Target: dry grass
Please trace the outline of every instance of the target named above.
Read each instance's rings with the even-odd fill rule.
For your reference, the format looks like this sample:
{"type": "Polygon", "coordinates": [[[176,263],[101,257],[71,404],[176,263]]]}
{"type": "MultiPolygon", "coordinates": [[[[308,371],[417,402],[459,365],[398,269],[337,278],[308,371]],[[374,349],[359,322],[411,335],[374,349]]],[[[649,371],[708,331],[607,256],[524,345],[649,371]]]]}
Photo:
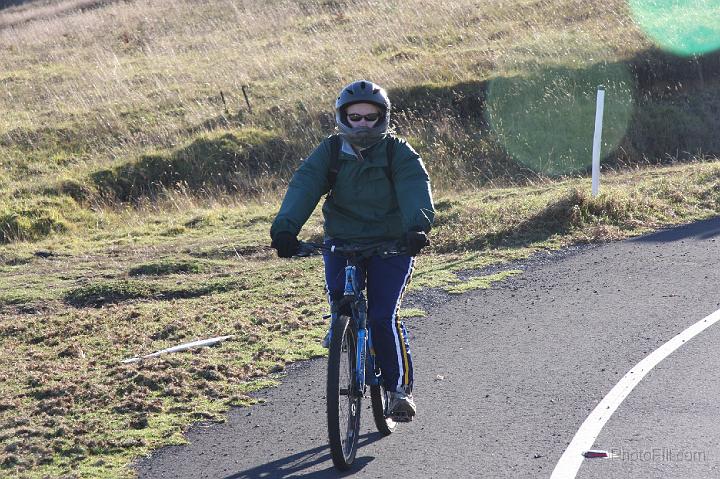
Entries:
{"type": "MultiPolygon", "coordinates": [[[[575,65],[622,57],[646,46],[619,1],[599,6],[587,1],[416,2],[318,1],[237,2],[229,1],[175,1],[89,2],[70,0],[0,11],[0,82],[9,87],[8,94],[0,96],[0,136],[22,145],[69,151],[68,167],[74,168],[130,157],[146,147],[172,146],[209,120],[242,112],[241,122],[274,123],[273,107],[302,124],[310,119],[302,111],[328,111],[339,85],[355,78],[370,77],[390,88],[405,87],[427,82],[450,83],[486,79],[525,70],[531,63],[575,65]],[[248,115],[241,88],[247,84],[255,116],[248,115]]],[[[305,135],[317,136],[318,124],[309,124],[305,135]]],[[[23,177],[26,172],[16,171],[14,176],[23,177]]],[[[5,147],[0,153],[12,155],[5,147]]]]}
{"type": "MultiPolygon", "coordinates": [[[[558,72],[588,69],[600,62],[621,63],[651,46],[635,25],[623,1],[551,0],[489,2],[462,0],[447,3],[434,0],[393,1],[345,0],[315,0],[263,2],[159,0],[105,1],[62,0],[37,2],[0,11],[0,111],[0,209],[18,210],[14,198],[36,197],[58,187],[65,180],[83,183],[97,170],[131,162],[148,152],[174,150],[203,133],[219,128],[260,128],[293,145],[289,153],[296,161],[333,128],[329,112],[339,86],[355,78],[368,77],[388,87],[405,109],[396,115],[398,129],[426,156],[438,190],[477,184],[504,184],[533,173],[517,163],[483,119],[488,81],[507,80],[556,67],[558,72]],[[457,102],[472,97],[481,102],[458,111],[457,102]],[[242,91],[245,85],[252,110],[250,114],[242,91]],[[412,90],[428,84],[427,91],[412,90]]],[[[695,133],[671,135],[652,131],[657,119],[672,115],[649,115],[650,128],[641,128],[645,137],[693,138],[695,133]]],[[[644,152],[623,144],[630,157],[641,158],[644,152]]],[[[276,165],[280,180],[285,180],[286,164],[276,165]]]]}

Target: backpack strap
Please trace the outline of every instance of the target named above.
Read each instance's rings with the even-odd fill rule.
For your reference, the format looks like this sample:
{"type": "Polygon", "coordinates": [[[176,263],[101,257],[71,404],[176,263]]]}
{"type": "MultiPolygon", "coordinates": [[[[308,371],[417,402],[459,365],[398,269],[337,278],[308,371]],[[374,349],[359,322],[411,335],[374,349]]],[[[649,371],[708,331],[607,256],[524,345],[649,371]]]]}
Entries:
{"type": "Polygon", "coordinates": [[[387,177],[390,182],[392,188],[394,185],[392,174],[392,163],[394,154],[395,140],[394,136],[388,136],[387,141],[386,151],[387,165],[384,169],[387,177]]]}
{"type": "Polygon", "coordinates": [[[340,167],[339,155],[342,144],[341,139],[339,135],[332,135],[329,137],[330,143],[330,163],[328,171],[327,180],[329,185],[328,196],[330,196],[334,187],[340,167]]]}
{"type": "MultiPolygon", "coordinates": [[[[331,194],[336,182],[340,167],[340,162],[339,158],[342,145],[341,136],[336,134],[329,137],[330,145],[330,162],[327,176],[327,180],[329,185],[328,194],[328,198],[331,194]]],[[[392,164],[395,144],[394,137],[388,136],[386,151],[387,164],[384,168],[385,173],[392,187],[394,187],[392,172],[392,164]]]]}

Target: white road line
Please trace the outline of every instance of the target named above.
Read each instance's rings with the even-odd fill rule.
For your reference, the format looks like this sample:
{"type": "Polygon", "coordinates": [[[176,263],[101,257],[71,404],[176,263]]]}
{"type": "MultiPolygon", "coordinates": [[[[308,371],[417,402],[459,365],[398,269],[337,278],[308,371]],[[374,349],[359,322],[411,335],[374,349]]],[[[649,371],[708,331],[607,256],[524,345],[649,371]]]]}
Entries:
{"type": "Polygon", "coordinates": [[[650,370],[685,343],[720,320],[720,309],[689,327],[654,351],[631,369],[599,403],[583,423],[556,465],[550,479],[571,479],[575,477],[584,459],[583,453],[592,448],[595,440],[608,420],[622,402],[650,370]]]}

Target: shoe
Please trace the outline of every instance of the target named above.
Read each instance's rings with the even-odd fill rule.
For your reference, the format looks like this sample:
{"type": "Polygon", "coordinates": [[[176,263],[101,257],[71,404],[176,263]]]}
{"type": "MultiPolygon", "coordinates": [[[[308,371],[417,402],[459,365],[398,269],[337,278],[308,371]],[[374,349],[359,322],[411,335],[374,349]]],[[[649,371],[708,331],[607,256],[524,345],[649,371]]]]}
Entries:
{"type": "Polygon", "coordinates": [[[397,391],[395,392],[388,392],[388,398],[389,402],[388,406],[389,414],[395,421],[402,422],[410,422],[416,413],[416,407],[411,393],[407,393],[404,391],[397,391]]]}
{"type": "Polygon", "coordinates": [[[329,349],[330,345],[331,337],[331,333],[329,329],[325,336],[321,342],[321,346],[326,349],[329,349]]]}

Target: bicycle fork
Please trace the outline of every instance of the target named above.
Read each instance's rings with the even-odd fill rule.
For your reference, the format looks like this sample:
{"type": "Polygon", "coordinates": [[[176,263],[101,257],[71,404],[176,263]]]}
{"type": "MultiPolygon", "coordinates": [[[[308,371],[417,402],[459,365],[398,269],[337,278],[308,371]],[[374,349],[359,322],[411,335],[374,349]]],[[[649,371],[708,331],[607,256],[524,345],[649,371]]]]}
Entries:
{"type": "Polygon", "coordinates": [[[355,300],[353,303],[354,317],[357,322],[357,332],[356,369],[355,373],[357,389],[356,394],[363,397],[365,394],[366,383],[365,381],[368,358],[368,348],[367,311],[367,306],[357,280],[357,270],[355,265],[348,265],[345,269],[345,284],[344,297],[352,296],[355,300]]]}

